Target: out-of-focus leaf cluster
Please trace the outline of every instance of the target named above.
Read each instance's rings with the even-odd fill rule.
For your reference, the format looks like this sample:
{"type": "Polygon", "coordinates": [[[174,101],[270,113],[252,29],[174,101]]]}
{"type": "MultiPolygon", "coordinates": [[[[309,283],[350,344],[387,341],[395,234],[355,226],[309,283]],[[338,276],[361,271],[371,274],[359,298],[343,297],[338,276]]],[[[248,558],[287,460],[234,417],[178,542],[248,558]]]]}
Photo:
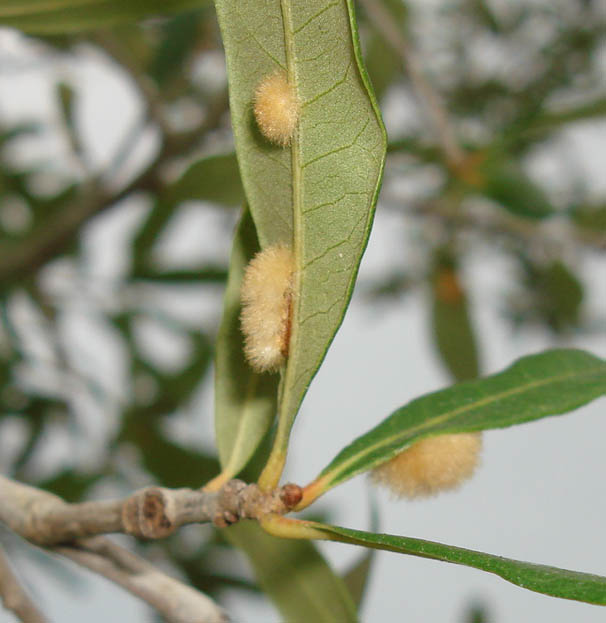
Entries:
{"type": "MultiPolygon", "coordinates": [[[[62,62],[78,55],[83,43],[122,66],[146,106],[146,114],[105,171],[90,170],[79,120],[79,83],[57,82],[55,92],[60,123],[50,128],[35,118],[29,124],[3,125],[0,134],[0,432],[2,471],[61,495],[68,501],[81,501],[99,491],[120,496],[143,484],[200,487],[220,470],[211,439],[205,444],[188,443],[178,433],[179,423],[188,431],[194,418],[211,420],[198,397],[211,368],[219,308],[204,321],[179,316],[179,301],[219,293],[227,273],[226,259],[166,263],[158,252],[158,242],[192,207],[199,213],[212,212],[224,231],[225,249],[243,195],[229,133],[229,118],[220,56],[215,59],[217,79],[210,85],[196,78],[196,64],[221,50],[215,18],[208,6],[140,25],[134,24],[124,2],[117,30],[89,32],[91,26],[103,25],[108,14],[98,23],[83,7],[71,15],[74,34],[50,27],[55,12],[49,13],[48,28],[36,28],[32,15],[24,20],[43,35],[19,42],[24,49],[32,45],[40,57],[62,62]],[[125,268],[109,278],[89,273],[87,236],[98,226],[93,219],[128,211],[131,196],[140,197],[146,205],[130,235],[125,268]],[[121,174],[147,123],[160,133],[160,148],[143,170],[132,166],[128,180],[116,189],[112,175],[121,174]],[[52,167],[52,156],[28,153],[26,139],[53,132],[62,133],[75,166],[52,167]],[[147,322],[184,345],[185,354],[169,366],[149,353],[149,339],[140,328],[147,322]],[[79,343],[64,330],[76,299],[101,329],[79,343]],[[125,383],[111,383],[97,366],[96,351],[108,338],[117,350],[125,383]],[[44,457],[59,442],[63,456],[44,457]],[[62,266],[65,270],[59,291],[54,285],[62,266]],[[96,439],[85,429],[92,427],[100,432],[96,439]]],[[[178,536],[153,547],[155,554],[170,562],[196,586],[210,593],[229,587],[257,590],[238,570],[215,572],[224,547],[222,539],[198,540],[195,546],[178,536]]],[[[137,18],[150,14],[132,9],[137,18]]]]}
{"type": "MultiPolygon", "coordinates": [[[[583,306],[586,285],[579,271],[584,259],[606,249],[604,198],[596,195],[593,182],[582,176],[582,167],[569,166],[577,156],[567,154],[562,144],[568,134],[606,117],[606,81],[598,59],[606,34],[606,17],[596,2],[521,3],[497,6],[483,0],[454,0],[431,13],[432,27],[419,27],[423,7],[413,3],[404,11],[400,2],[383,2],[402,30],[402,37],[420,61],[425,80],[441,95],[451,131],[462,148],[461,160],[453,162],[440,147],[439,130],[431,126],[425,108],[432,106],[412,85],[401,58],[381,37],[381,28],[371,20],[365,24],[369,72],[384,106],[391,145],[382,197],[390,209],[416,217],[409,236],[401,241],[422,259],[408,267],[393,266],[381,281],[370,284],[371,295],[392,299],[425,284],[432,311],[433,343],[447,369],[456,380],[478,373],[476,351],[486,338],[476,333],[465,300],[474,287],[465,268],[488,245],[491,254],[512,263],[515,268],[502,276],[503,288],[495,304],[516,327],[540,327],[556,335],[604,329],[604,309],[590,312],[583,306]],[[418,191],[400,190],[428,172],[433,181],[418,191]],[[563,175],[540,176],[540,163],[547,161],[563,175]],[[415,109],[403,123],[402,114],[395,109],[404,100],[415,109]],[[446,300],[440,293],[447,281],[459,294],[446,300]],[[450,267],[440,268],[447,247],[450,267]],[[390,125],[390,110],[396,121],[390,125]]],[[[597,153],[586,155],[588,159],[605,157],[597,153]]]]}

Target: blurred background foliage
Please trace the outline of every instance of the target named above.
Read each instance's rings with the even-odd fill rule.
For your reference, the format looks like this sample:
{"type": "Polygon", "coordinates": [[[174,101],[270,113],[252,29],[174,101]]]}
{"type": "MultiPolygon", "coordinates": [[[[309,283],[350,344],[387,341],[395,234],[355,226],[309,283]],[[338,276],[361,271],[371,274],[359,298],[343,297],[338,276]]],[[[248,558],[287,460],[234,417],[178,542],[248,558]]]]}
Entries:
{"type": "MultiPolygon", "coordinates": [[[[0,6],[0,75],[3,101],[11,100],[10,79],[31,71],[46,71],[55,81],[52,119],[43,115],[13,122],[0,106],[0,470],[74,501],[101,494],[120,494],[153,482],[168,486],[199,486],[219,471],[212,441],[190,436],[199,419],[212,420],[207,395],[231,233],[243,196],[231,138],[221,43],[212,3],[202,0],[147,1],[111,0],[5,0],[0,6]],[[69,69],[85,57],[97,59],[129,81],[141,111],[106,162],[96,162],[83,129],[81,86],[69,69]],[[126,224],[120,266],[106,275],[94,265],[96,231],[112,220],[126,224]],[[206,223],[199,245],[219,250],[187,259],[180,250],[192,210],[206,223]],[[54,133],[62,143],[61,154],[43,150],[35,139],[54,133]]],[[[473,321],[473,285],[466,277],[465,266],[478,247],[501,256],[516,285],[494,302],[515,329],[533,325],[561,340],[573,334],[606,330],[605,318],[585,309],[589,285],[580,277],[580,263],[606,250],[606,192],[595,189],[560,145],[570,129],[606,118],[606,10],[598,0],[519,1],[447,0],[436,3],[366,0],[358,6],[360,34],[371,79],[386,117],[390,146],[379,213],[394,212],[406,220],[409,236],[400,243],[414,250],[416,260],[362,284],[369,304],[400,305],[404,294],[423,289],[433,330],[426,338],[455,380],[471,379],[482,371],[480,354],[491,337],[478,333],[473,321]],[[398,31],[395,43],[385,34],[384,16],[398,31]],[[541,172],[544,164],[559,173],[554,185],[541,172]],[[424,88],[437,97],[425,100],[424,88]]],[[[234,565],[226,565],[224,539],[211,531],[184,531],[165,542],[137,545],[209,594],[225,589],[258,590],[234,565]]],[[[487,620],[479,608],[467,620],[487,620]]]]}

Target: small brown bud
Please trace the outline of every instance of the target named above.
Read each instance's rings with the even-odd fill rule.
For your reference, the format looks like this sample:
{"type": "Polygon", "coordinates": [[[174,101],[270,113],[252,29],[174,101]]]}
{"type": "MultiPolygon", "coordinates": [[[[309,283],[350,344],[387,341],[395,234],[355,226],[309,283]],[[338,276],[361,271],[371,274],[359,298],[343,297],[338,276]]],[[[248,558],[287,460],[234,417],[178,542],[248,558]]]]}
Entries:
{"type": "Polygon", "coordinates": [[[292,483],[288,483],[281,488],[280,497],[285,506],[289,509],[294,508],[302,500],[303,494],[301,487],[297,485],[292,483]]]}

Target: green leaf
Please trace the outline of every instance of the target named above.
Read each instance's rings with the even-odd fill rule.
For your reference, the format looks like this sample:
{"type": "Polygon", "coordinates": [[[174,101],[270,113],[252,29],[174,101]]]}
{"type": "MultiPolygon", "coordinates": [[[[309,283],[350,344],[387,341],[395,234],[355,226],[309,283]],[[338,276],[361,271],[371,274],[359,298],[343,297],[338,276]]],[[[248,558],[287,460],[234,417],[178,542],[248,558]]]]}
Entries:
{"type": "Polygon", "coordinates": [[[524,288],[521,295],[525,300],[518,303],[522,310],[527,306],[529,318],[545,323],[555,332],[563,332],[572,328],[578,326],[584,293],[582,284],[573,272],[562,261],[556,260],[543,265],[536,265],[527,260],[524,267],[526,271],[524,288]]]}
{"type": "Polygon", "coordinates": [[[87,473],[82,473],[72,469],[64,469],[57,474],[49,478],[36,482],[35,485],[40,488],[59,496],[69,503],[82,501],[90,489],[103,477],[102,473],[89,474],[87,473]]]}
{"type": "MultiPolygon", "coordinates": [[[[371,569],[375,556],[374,550],[370,549],[359,558],[343,575],[343,579],[347,587],[358,610],[360,609],[367,587],[371,569]]],[[[379,530],[379,514],[377,502],[372,490],[370,490],[369,502],[370,512],[370,529],[373,533],[379,530]]],[[[315,521],[321,521],[319,517],[315,517],[315,521]]]]}
{"type": "Polygon", "coordinates": [[[574,223],[580,227],[586,229],[594,230],[596,232],[606,232],[606,204],[601,204],[593,205],[589,204],[576,206],[571,210],[570,215],[574,223]]]}
{"type": "Polygon", "coordinates": [[[56,85],[57,97],[60,107],[63,121],[67,128],[73,133],[75,125],[74,104],[75,94],[72,86],[63,82],[61,82],[56,85]]]}
{"type": "Polygon", "coordinates": [[[189,11],[176,16],[162,26],[162,38],[150,62],[149,73],[159,86],[164,88],[185,72],[188,68],[187,60],[193,50],[198,38],[202,14],[198,11],[189,11]]]}
{"type": "Polygon", "coordinates": [[[450,262],[439,259],[432,281],[432,313],[433,335],[436,347],[446,367],[456,381],[475,379],[479,373],[479,364],[475,336],[468,309],[467,297],[459,278],[456,269],[450,262]]]}
{"type": "Polygon", "coordinates": [[[136,416],[129,414],[123,425],[118,441],[131,443],[139,449],[143,467],[153,475],[161,485],[169,487],[185,487],[198,488],[215,476],[219,467],[216,459],[203,453],[186,448],[166,439],[166,435],[157,425],[154,421],[150,422],[144,415],[136,416]]]}
{"type": "Polygon", "coordinates": [[[58,34],[83,31],[112,26],[125,22],[131,22],[151,17],[209,5],[211,0],[147,0],[143,2],[139,0],[4,0],[0,5],[0,25],[19,29],[29,34],[58,34]]]}
{"type": "MultiPolygon", "coordinates": [[[[402,61],[399,55],[394,52],[393,47],[388,44],[383,34],[373,27],[366,49],[366,64],[369,76],[377,98],[381,99],[386,90],[398,76],[402,76],[402,61]]],[[[404,31],[408,15],[408,7],[400,0],[387,0],[382,3],[400,29],[404,31]]]]}
{"type": "Polygon", "coordinates": [[[258,249],[255,230],[249,211],[245,210],[235,235],[231,257],[229,275],[225,294],[223,316],[217,340],[215,366],[215,423],[216,439],[221,463],[225,477],[233,477],[245,466],[259,445],[274,419],[276,411],[278,379],[276,375],[256,374],[244,358],[243,337],[240,327],[240,289],[244,268],[258,249]]]}
{"type": "Polygon", "coordinates": [[[252,565],[259,584],[275,603],[281,614],[283,623],[345,623],[357,621],[356,611],[344,583],[330,568],[313,543],[306,541],[291,541],[274,537],[264,533],[256,522],[242,522],[223,531],[227,539],[234,545],[244,551],[252,565]]]}
{"type": "Polygon", "coordinates": [[[346,572],[343,576],[343,580],[351,596],[356,607],[359,609],[362,602],[367,585],[373,559],[374,552],[371,550],[360,557],[346,572]]]}
{"type": "Polygon", "coordinates": [[[215,0],[226,54],[232,119],[237,152],[244,188],[262,248],[281,241],[293,246],[296,264],[292,326],[289,355],[281,390],[277,442],[278,454],[272,456],[279,472],[290,430],[301,402],[343,318],[369,234],[384,161],[385,134],[361,59],[352,0],[307,0],[301,3],[290,0],[215,0]],[[253,119],[252,100],[259,81],[277,71],[284,71],[295,90],[301,107],[299,123],[289,149],[271,145],[260,134],[253,119]]]}
{"type": "Polygon", "coordinates": [[[601,605],[606,605],[606,577],[520,561],[444,544],[414,538],[366,532],[311,522],[304,522],[308,527],[325,533],[329,539],[347,543],[463,565],[492,573],[520,587],[547,595],[601,605]]]}
{"type": "Polygon", "coordinates": [[[179,206],[183,202],[191,200],[207,201],[229,206],[241,205],[244,197],[235,155],[230,153],[204,157],[190,165],[180,177],[167,188],[155,199],[154,203],[133,242],[133,277],[149,274],[149,254],[160,235],[175,215],[179,206]]]}
{"type": "Polygon", "coordinates": [[[490,159],[480,165],[479,172],[482,179],[480,189],[483,194],[497,202],[505,209],[518,216],[536,220],[548,217],[554,213],[554,209],[544,191],[534,182],[530,178],[515,161],[503,162],[499,159],[495,160],[490,159]]]}
{"type": "Polygon", "coordinates": [[[560,349],[524,357],[503,372],[477,380],[463,383],[420,397],[397,410],[372,430],[358,438],[338,454],[310,487],[310,493],[312,498],[339,484],[388,460],[423,437],[449,433],[469,432],[510,426],[568,412],[606,394],[606,362],[584,351],[560,349]]]}
{"type": "Polygon", "coordinates": [[[227,276],[227,269],[220,266],[206,265],[198,269],[186,270],[155,270],[151,268],[141,268],[133,271],[132,278],[137,280],[171,284],[195,284],[199,285],[202,283],[225,283],[227,276]]]}
{"type": "Polygon", "coordinates": [[[243,204],[244,196],[237,161],[234,153],[227,153],[218,155],[208,156],[193,163],[169,189],[166,193],[166,199],[172,203],[176,203],[189,200],[205,200],[229,206],[237,206],[243,204]]]}

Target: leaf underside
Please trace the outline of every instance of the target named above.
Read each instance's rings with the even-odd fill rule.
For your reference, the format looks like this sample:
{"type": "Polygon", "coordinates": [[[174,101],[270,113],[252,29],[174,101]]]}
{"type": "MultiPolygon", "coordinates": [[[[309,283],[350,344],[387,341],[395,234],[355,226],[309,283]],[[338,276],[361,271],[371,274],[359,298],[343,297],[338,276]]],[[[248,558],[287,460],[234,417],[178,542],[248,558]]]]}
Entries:
{"type": "Polygon", "coordinates": [[[238,159],[244,187],[262,248],[281,241],[293,246],[297,271],[295,275],[295,298],[288,364],[284,375],[279,410],[282,418],[292,423],[307,388],[340,324],[350,298],[359,263],[367,241],[384,160],[385,138],[377,107],[370,93],[366,74],[362,68],[352,14],[352,3],[344,0],[307,0],[303,2],[272,0],[215,0],[226,54],[230,92],[230,105],[238,159]],[[252,105],[255,89],[261,79],[277,71],[285,72],[295,89],[301,110],[298,130],[287,148],[271,145],[260,133],[255,124],[252,105]]]}

